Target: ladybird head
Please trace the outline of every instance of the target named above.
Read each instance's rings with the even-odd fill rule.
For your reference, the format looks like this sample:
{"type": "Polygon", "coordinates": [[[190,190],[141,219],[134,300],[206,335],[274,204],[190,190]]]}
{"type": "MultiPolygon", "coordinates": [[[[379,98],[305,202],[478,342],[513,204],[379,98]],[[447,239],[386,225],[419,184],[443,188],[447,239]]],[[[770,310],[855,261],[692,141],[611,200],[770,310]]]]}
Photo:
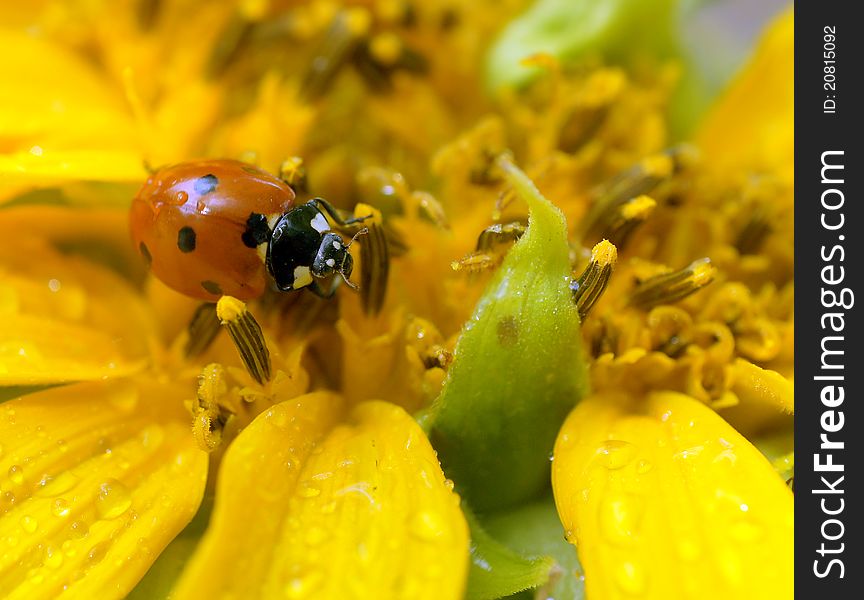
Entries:
{"type": "Polygon", "coordinates": [[[349,244],[345,243],[341,236],[331,231],[323,235],[320,246],[311,268],[313,277],[324,278],[338,272],[346,279],[350,276],[353,269],[353,260],[348,250],[349,244]]]}

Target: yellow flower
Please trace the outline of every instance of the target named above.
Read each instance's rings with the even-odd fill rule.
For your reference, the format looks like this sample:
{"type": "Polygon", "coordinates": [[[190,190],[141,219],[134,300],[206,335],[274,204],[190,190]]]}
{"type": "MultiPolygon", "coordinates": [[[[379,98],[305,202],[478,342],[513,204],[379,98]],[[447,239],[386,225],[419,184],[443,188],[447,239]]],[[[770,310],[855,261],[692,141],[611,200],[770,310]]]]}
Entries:
{"type": "MultiPolygon", "coordinates": [[[[597,598],[718,596],[787,598],[791,593],[792,492],[783,484],[793,455],[771,464],[754,446],[765,432],[792,430],[791,10],[772,27],[750,64],[714,109],[690,146],[670,146],[665,111],[678,74],[673,61],[621,67],[590,57],[524,56],[539,79],[491,98],[480,92],[483,55],[523,2],[352,2],[44,0],[22,8],[0,8],[0,78],[18,84],[0,92],[0,490],[0,593],[12,598],[77,597],[497,598],[525,590],[597,598]],[[343,287],[331,302],[296,292],[233,305],[242,318],[256,316],[272,362],[272,377],[257,382],[224,333],[209,345],[207,313],[148,274],[128,239],[128,202],[150,168],[203,156],[240,158],[277,173],[283,160],[299,154],[308,168],[308,192],[381,219],[394,240],[390,280],[380,313],[368,314],[359,296],[343,287]],[[729,144],[743,128],[754,142],[748,154],[729,144]],[[741,121],[738,106],[746,96],[752,121],[741,121]]],[[[616,29],[631,23],[625,11],[611,21],[616,29]]]]}

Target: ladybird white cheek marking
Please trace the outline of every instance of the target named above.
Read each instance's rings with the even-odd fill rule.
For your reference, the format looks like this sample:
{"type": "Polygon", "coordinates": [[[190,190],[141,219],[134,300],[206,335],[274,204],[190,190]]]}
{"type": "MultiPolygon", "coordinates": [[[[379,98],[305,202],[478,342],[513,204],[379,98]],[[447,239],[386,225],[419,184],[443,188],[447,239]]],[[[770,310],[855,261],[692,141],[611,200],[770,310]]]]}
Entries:
{"type": "Polygon", "coordinates": [[[313,279],[309,267],[305,266],[297,266],[294,271],[294,277],[293,288],[298,289],[306,286],[312,283],[313,279]]]}
{"type": "Polygon", "coordinates": [[[338,250],[341,249],[342,246],[340,242],[336,241],[334,241],[332,245],[334,249],[338,250]]]}
{"type": "Polygon", "coordinates": [[[324,262],[330,267],[334,267],[335,265],[335,259],[329,258],[331,259],[328,259],[324,262]]]}
{"type": "Polygon", "coordinates": [[[310,224],[312,228],[319,232],[319,233],[323,233],[329,230],[330,226],[326,219],[323,215],[319,213],[312,220],[310,224]]]}

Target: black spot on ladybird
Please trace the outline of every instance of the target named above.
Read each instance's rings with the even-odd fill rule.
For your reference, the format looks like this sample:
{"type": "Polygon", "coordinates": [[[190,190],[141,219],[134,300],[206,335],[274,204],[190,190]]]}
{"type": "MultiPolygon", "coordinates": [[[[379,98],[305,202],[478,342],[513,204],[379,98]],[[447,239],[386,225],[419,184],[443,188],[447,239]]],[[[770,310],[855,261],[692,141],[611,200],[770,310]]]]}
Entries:
{"type": "Polygon", "coordinates": [[[244,245],[250,248],[255,248],[260,244],[265,242],[269,239],[271,232],[265,215],[257,213],[250,213],[246,223],[246,228],[241,237],[244,245]]]}
{"type": "Polygon", "coordinates": [[[219,182],[217,177],[212,174],[208,174],[197,179],[194,184],[194,189],[197,194],[204,195],[209,193],[215,190],[219,182]]]}
{"type": "Polygon", "coordinates": [[[179,230],[178,234],[177,245],[181,252],[188,253],[194,251],[196,246],[196,233],[191,227],[185,226],[179,230]]]}
{"type": "Polygon", "coordinates": [[[144,242],[139,243],[139,250],[146,263],[149,268],[152,262],[152,256],[149,250],[144,242]]]}
{"type": "Polygon", "coordinates": [[[209,280],[201,281],[201,287],[209,293],[215,295],[222,295],[222,290],[221,286],[217,283],[209,280]]]}

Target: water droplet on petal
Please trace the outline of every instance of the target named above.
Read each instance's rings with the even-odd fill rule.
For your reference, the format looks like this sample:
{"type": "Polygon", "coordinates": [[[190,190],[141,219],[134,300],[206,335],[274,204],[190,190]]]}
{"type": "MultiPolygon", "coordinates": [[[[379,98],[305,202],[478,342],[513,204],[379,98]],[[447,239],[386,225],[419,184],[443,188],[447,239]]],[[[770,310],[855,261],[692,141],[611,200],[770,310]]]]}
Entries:
{"type": "Polygon", "coordinates": [[[40,480],[36,489],[33,496],[40,497],[54,497],[66,492],[73,488],[77,482],[77,478],[69,471],[65,471],[56,477],[51,477],[45,476],[40,480]]]}
{"type": "Polygon", "coordinates": [[[609,543],[620,545],[629,545],[636,541],[644,512],[644,503],[639,497],[629,494],[618,492],[607,492],[602,498],[598,507],[601,532],[609,543]]]}
{"type": "Polygon", "coordinates": [[[91,547],[88,553],[87,560],[90,566],[94,566],[103,560],[110,546],[110,540],[106,540],[101,542],[100,542],[91,547]]]}
{"type": "Polygon", "coordinates": [[[649,472],[654,466],[648,461],[642,458],[637,464],[636,471],[637,469],[637,473],[642,474],[649,472]]]}
{"type": "Polygon", "coordinates": [[[68,502],[62,498],[58,498],[52,503],[51,507],[51,511],[54,515],[58,517],[63,518],[67,517],[70,513],[70,508],[68,502]]]}
{"type": "Polygon", "coordinates": [[[48,545],[45,549],[45,553],[43,563],[46,567],[53,569],[57,569],[62,565],[64,557],[62,552],[58,551],[58,549],[51,545],[48,545]]]}
{"type": "Polygon", "coordinates": [[[634,595],[640,595],[644,593],[647,588],[647,573],[637,563],[630,561],[624,561],[616,570],[615,580],[621,590],[627,594],[634,595]]]}
{"type": "Polygon", "coordinates": [[[8,474],[9,478],[14,484],[19,485],[24,484],[24,475],[23,468],[19,465],[12,465],[9,469],[8,474]]]}
{"type": "Polygon", "coordinates": [[[444,484],[445,488],[450,491],[454,490],[455,485],[453,481],[449,479],[445,479],[444,484]]]}
{"type": "Polygon", "coordinates": [[[24,531],[31,534],[35,532],[38,527],[38,523],[37,519],[29,515],[25,515],[21,517],[19,522],[24,531]]]}
{"type": "Polygon", "coordinates": [[[96,507],[99,517],[107,520],[116,518],[125,513],[132,506],[132,496],[127,487],[120,482],[114,479],[110,479],[100,485],[99,492],[96,499],[96,507]]]}
{"type": "Polygon", "coordinates": [[[319,590],[321,581],[324,575],[317,571],[311,570],[307,572],[291,578],[286,585],[284,589],[285,596],[290,599],[300,599],[309,597],[314,593],[319,590]]]}
{"type": "Polygon", "coordinates": [[[297,493],[300,497],[305,498],[313,498],[319,496],[321,492],[319,488],[305,482],[300,485],[297,493]]]}
{"type": "Polygon", "coordinates": [[[411,520],[409,527],[412,534],[425,541],[434,541],[442,537],[445,532],[445,526],[439,513],[428,511],[422,511],[415,514],[411,520]]]}
{"type": "Polygon", "coordinates": [[[621,440],[606,440],[598,447],[597,454],[601,459],[603,464],[607,469],[614,470],[620,469],[630,464],[635,458],[637,449],[636,446],[629,442],[621,440]]]}

